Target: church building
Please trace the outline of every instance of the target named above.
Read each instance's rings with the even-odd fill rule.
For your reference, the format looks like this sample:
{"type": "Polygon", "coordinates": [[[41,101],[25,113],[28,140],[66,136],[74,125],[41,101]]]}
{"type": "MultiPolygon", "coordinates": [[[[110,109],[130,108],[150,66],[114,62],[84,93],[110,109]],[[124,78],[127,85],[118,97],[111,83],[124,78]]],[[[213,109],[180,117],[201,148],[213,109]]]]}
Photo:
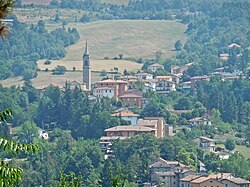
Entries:
{"type": "Polygon", "coordinates": [[[83,60],[83,82],[87,84],[86,85],[87,90],[91,90],[91,72],[90,61],[90,57],[88,49],[88,45],[86,41],[85,53],[84,51],[83,60]]]}

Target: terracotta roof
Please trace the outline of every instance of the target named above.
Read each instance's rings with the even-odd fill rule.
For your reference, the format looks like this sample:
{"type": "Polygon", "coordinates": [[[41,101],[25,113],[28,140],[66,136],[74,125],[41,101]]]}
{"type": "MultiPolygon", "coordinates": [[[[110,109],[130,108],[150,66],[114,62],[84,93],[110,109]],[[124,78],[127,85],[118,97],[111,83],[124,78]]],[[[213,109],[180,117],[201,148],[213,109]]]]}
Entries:
{"type": "Polygon", "coordinates": [[[208,79],[210,77],[208,76],[195,76],[190,78],[191,80],[202,79],[208,79]]]}
{"type": "Polygon", "coordinates": [[[117,131],[115,132],[124,131],[130,131],[145,132],[150,132],[155,131],[155,129],[147,127],[134,125],[135,126],[129,125],[131,126],[118,126],[111,128],[105,130],[105,132],[112,132],[117,131]]]}
{"type": "Polygon", "coordinates": [[[150,120],[140,119],[137,121],[137,125],[140,126],[153,126],[153,127],[157,126],[157,124],[158,120],[150,120]]]}
{"type": "Polygon", "coordinates": [[[223,180],[227,180],[233,183],[238,184],[250,184],[250,181],[240,178],[231,178],[229,179],[225,179],[223,180]]]}
{"type": "Polygon", "coordinates": [[[184,182],[189,182],[198,178],[202,176],[196,175],[189,175],[185,177],[180,180],[184,182]]]}
{"type": "Polygon", "coordinates": [[[130,90],[126,90],[124,94],[124,95],[127,94],[134,94],[139,96],[143,96],[143,92],[139,90],[136,90],[132,89],[130,90]]]}
{"type": "Polygon", "coordinates": [[[185,165],[180,163],[177,161],[167,161],[162,158],[158,158],[158,160],[153,163],[148,167],[151,168],[156,168],[171,167],[178,167],[178,166],[182,168],[189,168],[189,167],[185,165]]]}
{"type": "Polygon", "coordinates": [[[96,82],[98,83],[120,83],[127,84],[127,81],[120,80],[116,80],[109,79],[100,81],[96,82]]]}
{"type": "Polygon", "coordinates": [[[136,114],[132,113],[134,112],[127,110],[126,110],[113,114],[112,115],[112,116],[123,117],[137,117],[140,115],[136,114]]]}
{"type": "MultiPolygon", "coordinates": [[[[210,180],[210,178],[208,177],[199,177],[199,178],[192,180],[191,183],[199,184],[208,180],[210,180]]],[[[212,178],[212,180],[213,180],[213,179],[212,178]]]]}
{"type": "Polygon", "coordinates": [[[220,57],[229,57],[229,54],[225,53],[226,54],[220,54],[220,57]]]}
{"type": "Polygon", "coordinates": [[[215,140],[205,137],[202,136],[198,138],[211,142],[214,142],[215,140]]]}
{"type": "Polygon", "coordinates": [[[94,90],[114,90],[116,88],[112,87],[96,87],[98,88],[94,88],[94,90]]]}
{"type": "Polygon", "coordinates": [[[217,68],[213,70],[215,71],[222,71],[226,68],[224,67],[220,67],[222,68],[217,68]]]}
{"type": "Polygon", "coordinates": [[[229,45],[228,44],[228,48],[232,48],[235,47],[240,48],[241,46],[235,43],[233,43],[229,45]]]}
{"type": "Polygon", "coordinates": [[[156,79],[169,79],[173,77],[170,76],[156,76],[156,79]]]}
{"type": "Polygon", "coordinates": [[[132,94],[128,93],[130,94],[125,94],[118,97],[120,98],[142,98],[142,96],[136,94],[132,94]]]}
{"type": "Polygon", "coordinates": [[[218,179],[226,179],[232,176],[232,173],[220,173],[216,174],[211,174],[208,176],[209,178],[218,179]]]}
{"type": "Polygon", "coordinates": [[[75,83],[82,85],[86,85],[86,83],[84,82],[82,82],[74,80],[71,82],[69,82],[70,84],[75,83]]]}
{"type": "Polygon", "coordinates": [[[170,69],[175,70],[176,70],[180,68],[179,66],[175,66],[170,69]]]}
{"type": "Polygon", "coordinates": [[[151,67],[165,67],[163,65],[156,63],[151,65],[149,66],[151,67]]]}
{"type": "Polygon", "coordinates": [[[162,117],[144,117],[145,120],[163,120],[163,123],[166,124],[166,122],[164,118],[162,117]]]}

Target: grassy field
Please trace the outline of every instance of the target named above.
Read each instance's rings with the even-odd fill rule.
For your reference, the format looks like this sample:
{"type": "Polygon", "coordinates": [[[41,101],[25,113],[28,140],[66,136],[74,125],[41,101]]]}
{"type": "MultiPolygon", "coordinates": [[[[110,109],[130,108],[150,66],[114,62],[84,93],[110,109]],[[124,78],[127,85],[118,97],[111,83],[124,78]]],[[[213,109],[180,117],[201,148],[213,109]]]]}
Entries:
{"type": "MultiPolygon", "coordinates": [[[[93,71],[100,71],[104,70],[109,71],[113,71],[110,69],[114,69],[114,67],[116,67],[120,70],[118,71],[123,73],[124,69],[131,71],[132,70],[138,71],[137,70],[141,68],[142,64],[139,64],[131,61],[121,60],[91,60],[91,67],[93,71]]],[[[36,63],[38,63],[38,68],[42,70],[45,70],[47,67],[49,71],[50,70],[54,69],[57,65],[61,65],[66,67],[67,70],[73,70],[73,66],[74,68],[75,66],[76,70],[82,70],[82,60],[75,61],[71,60],[54,60],[51,65],[44,65],[44,60],[40,60],[36,63]]]]}
{"type": "MultiPolygon", "coordinates": [[[[48,68],[50,70],[59,65],[65,66],[68,70],[72,70],[74,66],[78,70],[82,70],[82,57],[84,50],[86,41],[88,41],[91,58],[91,67],[93,71],[99,71],[103,70],[110,71],[118,66],[119,72],[123,72],[124,69],[131,70],[137,70],[141,68],[141,64],[124,60],[104,60],[105,57],[112,59],[122,53],[124,58],[143,58],[154,59],[157,51],[162,51],[162,58],[166,58],[175,54],[174,48],[174,44],[177,40],[181,40],[184,43],[187,37],[184,33],[186,29],[185,25],[175,21],[157,20],[122,20],[100,21],[85,24],[72,21],[75,16],[78,20],[84,13],[84,11],[76,10],[69,10],[53,9],[47,10],[35,8],[30,9],[15,9],[15,13],[20,21],[28,23],[36,23],[40,18],[46,21],[46,27],[50,30],[61,27],[61,23],[55,23],[53,20],[57,12],[63,20],[67,20],[69,24],[65,27],[73,27],[77,29],[80,35],[80,39],[77,43],[66,48],[66,57],[60,60],[54,60],[52,64],[44,67],[43,60],[38,61],[38,65],[41,70],[48,68]]],[[[40,86],[48,85],[50,83],[64,82],[67,80],[81,79],[81,73],[80,75],[68,73],[64,76],[55,77],[47,73],[39,73],[39,77],[33,80],[35,86],[40,86]]],[[[21,84],[21,80],[13,78],[6,81],[0,81],[0,83],[7,85],[16,84],[21,84]]]]}
{"type": "Polygon", "coordinates": [[[86,24],[76,23],[69,24],[69,26],[74,27],[79,31],[80,35],[80,39],[76,44],[71,46],[67,48],[67,56],[62,60],[77,60],[81,59],[83,51],[85,46],[85,42],[88,41],[90,51],[92,58],[97,59],[102,59],[106,57],[112,58],[122,53],[125,58],[129,57],[136,58],[154,58],[157,51],[161,51],[164,57],[168,57],[176,53],[173,50],[174,44],[177,40],[186,41],[186,37],[183,32],[186,30],[186,26],[180,23],[173,21],[157,20],[159,21],[143,20],[113,20],[111,21],[100,21],[86,24]]]}
{"type": "Polygon", "coordinates": [[[239,145],[237,145],[235,150],[238,150],[245,158],[250,159],[250,147],[243,146],[239,145]]]}
{"type": "MultiPolygon", "coordinates": [[[[47,86],[51,84],[56,85],[64,85],[66,81],[72,81],[74,80],[82,82],[82,72],[67,72],[63,75],[52,75],[51,72],[38,72],[38,77],[33,79],[32,80],[33,86],[37,88],[47,86]]],[[[23,80],[21,77],[12,77],[14,78],[9,78],[5,80],[0,80],[0,84],[1,84],[5,87],[9,87],[13,85],[18,86],[22,86],[24,81],[23,80]]],[[[92,71],[92,83],[101,80],[102,77],[99,76],[99,73],[93,73],[92,71]]]]}

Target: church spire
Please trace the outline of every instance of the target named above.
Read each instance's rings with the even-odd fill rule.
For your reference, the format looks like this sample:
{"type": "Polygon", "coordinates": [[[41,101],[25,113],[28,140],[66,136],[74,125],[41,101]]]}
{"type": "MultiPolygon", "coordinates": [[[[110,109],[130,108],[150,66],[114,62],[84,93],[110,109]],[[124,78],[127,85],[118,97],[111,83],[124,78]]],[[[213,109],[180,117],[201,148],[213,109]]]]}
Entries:
{"type": "Polygon", "coordinates": [[[86,45],[84,55],[89,55],[88,47],[88,43],[86,41],[86,45]]]}

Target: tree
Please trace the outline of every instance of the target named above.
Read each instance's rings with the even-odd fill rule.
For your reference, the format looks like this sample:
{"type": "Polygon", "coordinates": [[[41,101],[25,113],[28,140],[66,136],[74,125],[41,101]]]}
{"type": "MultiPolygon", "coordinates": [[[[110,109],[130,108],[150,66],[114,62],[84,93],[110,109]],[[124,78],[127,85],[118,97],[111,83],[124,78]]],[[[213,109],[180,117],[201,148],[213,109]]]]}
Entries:
{"type": "Polygon", "coordinates": [[[117,175],[113,175],[111,171],[110,176],[110,184],[111,182],[110,186],[113,187],[125,187],[126,176],[123,174],[121,168],[118,169],[118,173],[117,175]]]}
{"type": "MultiPolygon", "coordinates": [[[[4,186],[2,187],[9,186],[13,186],[20,182],[21,180],[22,169],[19,167],[12,167],[0,160],[0,186],[4,186]]],[[[35,145],[18,143],[12,140],[4,138],[5,137],[0,137],[0,148],[11,151],[13,155],[18,155],[20,151],[26,153],[26,154],[30,154],[38,151],[38,146],[35,145]]],[[[7,109],[1,112],[0,113],[0,122],[7,122],[8,117],[13,118],[13,115],[11,110],[7,109]]]]}
{"type": "Polygon", "coordinates": [[[235,146],[235,141],[231,139],[227,139],[224,145],[225,145],[225,148],[230,151],[233,151],[231,150],[235,149],[236,145],[235,146]]]}
{"type": "Polygon", "coordinates": [[[39,129],[34,122],[27,122],[29,121],[25,122],[22,126],[21,130],[18,136],[18,139],[21,141],[19,142],[28,143],[33,143],[34,138],[37,137],[38,137],[39,129]]]}
{"type": "Polygon", "coordinates": [[[122,58],[123,60],[123,54],[119,54],[120,61],[122,58]]]}
{"type": "Polygon", "coordinates": [[[108,74],[106,70],[102,70],[100,73],[100,76],[107,76],[107,74],[108,74]]]}
{"type": "Polygon", "coordinates": [[[195,165],[196,163],[196,161],[191,158],[191,154],[184,149],[182,148],[179,152],[177,156],[177,160],[180,162],[189,166],[195,165]]]}
{"type": "Polygon", "coordinates": [[[62,66],[58,65],[57,67],[53,69],[53,74],[56,75],[63,75],[67,70],[65,66],[62,66]]]}
{"type": "Polygon", "coordinates": [[[59,183],[58,181],[57,187],[82,187],[83,183],[81,175],[76,176],[74,172],[70,172],[70,173],[71,174],[67,175],[61,171],[60,174],[59,183]]]}
{"type": "Polygon", "coordinates": [[[180,40],[178,40],[175,44],[175,48],[177,51],[181,51],[182,48],[182,44],[180,40]]]}
{"type": "Polygon", "coordinates": [[[8,29],[7,25],[4,24],[2,20],[6,18],[8,15],[9,14],[12,12],[12,8],[15,2],[14,0],[3,0],[5,1],[0,1],[0,35],[3,39],[4,38],[6,37],[8,33],[8,29]]]}
{"type": "Polygon", "coordinates": [[[44,63],[44,65],[49,65],[53,62],[50,60],[46,60],[44,63]]]}

